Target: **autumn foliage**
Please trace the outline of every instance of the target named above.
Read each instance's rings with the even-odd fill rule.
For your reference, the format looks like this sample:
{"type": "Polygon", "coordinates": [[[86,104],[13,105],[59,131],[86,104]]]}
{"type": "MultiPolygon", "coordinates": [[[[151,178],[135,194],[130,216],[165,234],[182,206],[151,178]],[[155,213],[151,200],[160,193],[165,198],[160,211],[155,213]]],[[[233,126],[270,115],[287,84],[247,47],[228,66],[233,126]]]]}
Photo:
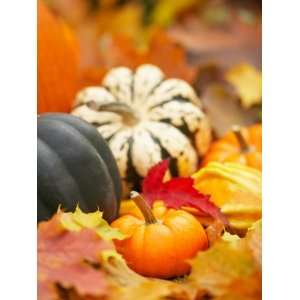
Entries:
{"type": "Polygon", "coordinates": [[[164,183],[164,178],[168,169],[169,164],[169,160],[165,160],[150,169],[142,184],[143,193],[147,202],[151,205],[158,200],[162,200],[167,207],[178,209],[184,207],[188,207],[196,209],[201,216],[210,216],[221,221],[227,225],[227,221],[225,217],[220,211],[218,207],[214,205],[212,201],[210,201],[210,196],[202,194],[194,188],[194,181],[191,177],[182,178],[184,177],[173,178],[165,182],[164,183]]]}
{"type": "Polygon", "coordinates": [[[99,239],[94,231],[86,229],[79,232],[74,232],[66,230],[60,222],[61,215],[57,214],[48,222],[40,223],[38,233],[38,296],[40,300],[53,299],[59,299],[61,289],[75,289],[81,297],[90,294],[97,296],[102,296],[107,294],[107,285],[105,282],[103,273],[92,266],[99,263],[99,253],[104,250],[113,249],[109,243],[99,239]]]}
{"type": "MultiPolygon", "coordinates": [[[[244,7],[243,1],[174,1],[170,0],[154,1],[84,1],[38,0],[37,34],[38,38],[37,61],[38,65],[37,112],[70,112],[76,93],[88,86],[98,86],[111,68],[123,66],[135,69],[143,64],[152,64],[160,68],[168,78],[178,78],[187,81],[194,89],[199,99],[196,104],[201,106],[212,129],[213,141],[209,150],[199,158],[199,169],[189,177],[171,177],[169,160],[163,160],[151,168],[145,178],[140,180],[137,189],[148,210],[147,216],[134,199],[121,201],[119,216],[111,225],[103,219],[101,210],[85,213],[78,207],[72,212],[59,209],[52,219],[38,223],[37,243],[38,299],[43,300],[220,300],[262,300],[262,260],[261,256],[262,224],[262,196],[261,189],[262,173],[262,130],[261,121],[262,77],[260,69],[260,10],[244,7]]],[[[120,144],[121,149],[129,152],[133,150],[120,144]]]]}
{"type": "Polygon", "coordinates": [[[110,39],[105,42],[99,53],[99,57],[100,63],[96,66],[88,66],[81,69],[80,83],[81,87],[96,85],[99,85],[106,73],[110,68],[118,66],[125,66],[134,69],[138,67],[139,65],[147,63],[156,65],[160,67],[167,77],[178,78],[191,82],[194,78],[196,71],[197,70],[187,63],[186,52],[180,45],[165,32],[157,29],[152,32],[149,38],[149,43],[146,48],[140,48],[136,46],[132,38],[119,34],[112,35],[110,39]]]}
{"type": "MultiPolygon", "coordinates": [[[[114,249],[113,243],[109,239],[105,240],[99,235],[99,225],[102,221],[101,213],[84,214],[78,209],[73,215],[59,212],[49,221],[40,223],[38,227],[38,300],[62,300],[66,299],[81,300],[98,300],[102,299],[115,300],[149,299],[149,300],[166,299],[191,300],[205,300],[209,294],[211,299],[232,299],[255,300],[261,299],[261,221],[255,223],[249,230],[245,238],[241,239],[226,232],[221,238],[220,234],[207,251],[201,252],[193,259],[189,261],[192,269],[191,274],[184,279],[178,279],[174,281],[146,278],[129,269],[124,260],[114,249]]],[[[101,229],[110,235],[110,228],[106,227],[101,229]]],[[[165,263],[162,258],[161,264],[165,263]]]]}

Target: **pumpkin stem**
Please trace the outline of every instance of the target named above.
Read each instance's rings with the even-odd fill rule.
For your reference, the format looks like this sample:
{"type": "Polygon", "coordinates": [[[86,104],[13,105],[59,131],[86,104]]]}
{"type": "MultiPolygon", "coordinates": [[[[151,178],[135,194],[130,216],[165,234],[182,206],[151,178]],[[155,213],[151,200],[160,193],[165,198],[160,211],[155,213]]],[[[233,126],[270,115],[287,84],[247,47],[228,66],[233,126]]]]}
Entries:
{"type": "Polygon", "coordinates": [[[87,106],[92,109],[98,111],[105,111],[114,112],[120,114],[123,118],[124,123],[128,125],[136,125],[140,120],[140,119],[135,112],[130,106],[125,103],[119,102],[114,102],[106,104],[101,105],[95,102],[95,101],[91,101],[87,103],[87,106]]]}
{"type": "Polygon", "coordinates": [[[241,150],[241,151],[245,153],[250,152],[251,149],[249,145],[245,139],[241,131],[241,127],[238,125],[234,125],[232,128],[232,130],[239,143],[241,150]]]}
{"type": "Polygon", "coordinates": [[[137,192],[136,191],[132,191],[130,194],[131,199],[133,200],[140,210],[145,218],[146,224],[153,224],[157,222],[156,218],[154,216],[150,207],[146,202],[142,196],[137,192]]]}

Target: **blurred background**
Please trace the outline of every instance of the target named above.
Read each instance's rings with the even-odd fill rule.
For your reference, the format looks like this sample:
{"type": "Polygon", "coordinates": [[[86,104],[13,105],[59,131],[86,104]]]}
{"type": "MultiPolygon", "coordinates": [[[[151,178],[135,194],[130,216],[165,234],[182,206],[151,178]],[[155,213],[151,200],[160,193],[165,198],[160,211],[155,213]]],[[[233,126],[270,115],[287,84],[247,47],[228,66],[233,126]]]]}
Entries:
{"type": "Polygon", "coordinates": [[[101,62],[101,52],[105,51],[105,46],[114,35],[122,35],[127,38],[141,51],[145,51],[156,29],[164,30],[173,40],[184,46],[187,52],[188,61],[193,64],[197,64],[212,61],[225,66],[243,60],[260,67],[261,63],[261,1],[257,0],[123,0],[46,0],[47,4],[52,8],[55,13],[63,17],[67,23],[71,25],[79,36],[82,52],[82,65],[90,65],[101,62]]]}
{"type": "Polygon", "coordinates": [[[248,125],[261,121],[261,0],[111,0],[42,0],[51,12],[68,25],[79,44],[80,83],[77,89],[87,86],[100,84],[103,77],[107,70],[112,67],[122,65],[133,68],[143,63],[152,63],[157,65],[170,77],[181,78],[191,83],[201,97],[205,110],[211,118],[216,136],[222,136],[232,124],[248,125]]]}

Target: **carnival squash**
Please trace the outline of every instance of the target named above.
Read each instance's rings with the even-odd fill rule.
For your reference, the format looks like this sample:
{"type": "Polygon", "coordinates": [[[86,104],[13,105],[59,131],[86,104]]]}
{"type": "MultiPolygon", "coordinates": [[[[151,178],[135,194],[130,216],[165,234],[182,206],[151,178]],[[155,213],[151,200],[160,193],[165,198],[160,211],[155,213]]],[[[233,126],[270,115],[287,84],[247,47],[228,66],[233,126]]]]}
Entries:
{"type": "Polygon", "coordinates": [[[112,154],[105,141],[93,126],[78,118],[67,114],[44,114],[38,117],[37,128],[38,141],[37,154],[37,165],[38,221],[45,220],[51,217],[57,210],[59,206],[66,211],[73,211],[77,205],[85,212],[91,212],[100,209],[104,212],[103,217],[108,221],[112,221],[117,217],[118,213],[121,190],[121,184],[118,169],[112,154]]]}
{"type": "Polygon", "coordinates": [[[189,272],[190,266],[186,260],[195,256],[199,250],[205,250],[208,246],[208,241],[206,233],[204,229],[194,216],[185,211],[181,210],[168,209],[160,203],[157,207],[154,204],[153,211],[138,193],[132,191],[131,195],[133,200],[142,212],[141,216],[128,214],[121,217],[112,223],[112,227],[117,228],[128,237],[123,240],[116,240],[115,243],[118,252],[122,254],[130,267],[137,272],[145,276],[163,278],[170,278],[183,275],[189,272]]]}
{"type": "Polygon", "coordinates": [[[222,139],[218,140],[212,144],[204,159],[202,164],[203,166],[207,165],[210,161],[227,162],[231,162],[240,163],[261,170],[262,166],[262,128],[261,124],[256,124],[249,127],[240,128],[239,126],[234,126],[232,130],[223,137],[222,139]]]}
{"type": "Polygon", "coordinates": [[[79,46],[77,41],[72,31],[59,19],[51,13],[51,12],[41,0],[38,0],[38,7],[37,36],[37,63],[38,71],[37,90],[38,96],[37,109],[38,113],[51,112],[69,112],[75,95],[78,88],[79,46]]]}
{"type": "Polygon", "coordinates": [[[233,163],[228,163],[210,162],[203,168],[193,175],[194,183],[195,188],[201,193],[211,195],[211,200],[220,208],[222,213],[226,215],[229,221],[231,230],[237,233],[244,234],[253,223],[261,218],[262,209],[261,188],[261,172],[253,168],[241,164],[233,163]]]}
{"type": "Polygon", "coordinates": [[[198,164],[198,158],[204,155],[208,148],[211,138],[211,131],[206,117],[199,106],[200,101],[191,86],[183,80],[175,79],[167,79],[159,68],[153,65],[142,65],[134,71],[124,67],[114,68],[104,78],[102,87],[90,87],[78,92],[72,113],[93,124],[107,141],[116,159],[124,185],[129,190],[138,188],[142,179],[151,167],[163,159],[170,158],[170,171],[173,176],[187,176],[196,171],[198,164]]]}

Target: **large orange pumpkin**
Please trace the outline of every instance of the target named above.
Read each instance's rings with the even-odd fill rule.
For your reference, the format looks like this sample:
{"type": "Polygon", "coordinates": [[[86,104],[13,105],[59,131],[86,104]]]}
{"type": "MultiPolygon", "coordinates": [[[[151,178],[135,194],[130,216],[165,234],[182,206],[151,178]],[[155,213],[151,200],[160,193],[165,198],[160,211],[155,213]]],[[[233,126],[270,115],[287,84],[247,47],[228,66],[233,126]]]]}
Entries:
{"type": "Polygon", "coordinates": [[[130,267],[137,272],[145,276],[164,278],[170,278],[186,274],[190,270],[190,266],[186,260],[195,256],[198,251],[208,248],[208,241],[206,233],[204,229],[194,216],[187,212],[182,210],[167,209],[163,204],[155,205],[152,210],[146,204],[139,194],[133,192],[133,199],[144,215],[132,214],[124,215],[112,223],[113,227],[117,228],[128,237],[123,240],[115,242],[118,252],[122,254],[130,267]]]}
{"type": "Polygon", "coordinates": [[[207,165],[210,161],[225,162],[233,162],[238,163],[252,167],[261,170],[262,168],[262,128],[261,124],[256,124],[249,127],[241,128],[237,126],[233,127],[233,130],[228,133],[221,139],[212,144],[204,159],[202,164],[203,166],[207,165]]]}
{"type": "Polygon", "coordinates": [[[38,103],[37,107],[38,113],[49,112],[69,112],[78,87],[79,50],[79,46],[70,29],[60,20],[52,14],[42,1],[38,1],[38,27],[37,34],[38,40],[37,47],[38,53],[37,57],[38,71],[38,103]]]}

